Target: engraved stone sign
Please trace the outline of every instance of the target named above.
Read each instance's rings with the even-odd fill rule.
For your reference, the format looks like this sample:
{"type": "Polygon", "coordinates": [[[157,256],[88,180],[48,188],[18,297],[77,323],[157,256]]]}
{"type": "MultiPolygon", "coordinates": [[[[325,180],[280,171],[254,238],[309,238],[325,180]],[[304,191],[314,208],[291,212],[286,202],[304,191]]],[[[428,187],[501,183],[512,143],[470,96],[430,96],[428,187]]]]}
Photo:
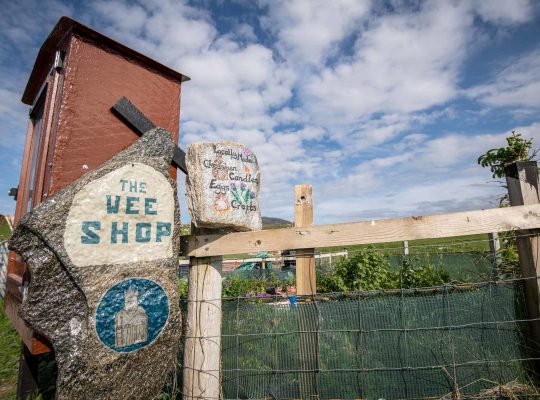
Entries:
{"type": "Polygon", "coordinates": [[[100,399],[149,399],[158,394],[175,359],[180,335],[180,316],[176,283],[176,269],[179,246],[179,216],[175,182],[169,176],[169,167],[175,147],[168,132],[162,129],[155,129],[148,132],[132,146],[62,190],[21,219],[10,241],[10,248],[19,253],[29,265],[31,274],[30,286],[22,304],[21,316],[33,329],[49,338],[54,347],[58,368],[57,399],[91,398],[100,399]]]}
{"type": "Polygon", "coordinates": [[[260,230],[262,225],[259,203],[260,175],[258,163],[255,154],[242,144],[229,141],[212,143],[194,143],[188,149],[186,159],[188,174],[186,181],[186,189],[189,209],[193,223],[198,227],[213,228],[226,228],[239,231],[260,230]]]}

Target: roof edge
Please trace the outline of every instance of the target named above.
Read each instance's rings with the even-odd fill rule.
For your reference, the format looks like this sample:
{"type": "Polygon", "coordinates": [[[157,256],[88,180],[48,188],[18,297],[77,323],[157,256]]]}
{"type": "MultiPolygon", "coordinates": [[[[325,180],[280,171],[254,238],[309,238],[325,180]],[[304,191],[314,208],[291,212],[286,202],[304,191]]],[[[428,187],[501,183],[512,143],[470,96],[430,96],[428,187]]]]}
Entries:
{"type": "Polygon", "coordinates": [[[122,44],[66,16],[62,16],[59,20],[42,45],[39,51],[21,100],[24,104],[31,105],[35,98],[45,76],[49,71],[45,71],[46,67],[54,57],[56,46],[67,35],[72,33],[88,39],[93,42],[100,44],[124,56],[129,59],[139,63],[182,83],[191,79],[188,76],[178,72],[158,62],[153,59],[122,44]]]}

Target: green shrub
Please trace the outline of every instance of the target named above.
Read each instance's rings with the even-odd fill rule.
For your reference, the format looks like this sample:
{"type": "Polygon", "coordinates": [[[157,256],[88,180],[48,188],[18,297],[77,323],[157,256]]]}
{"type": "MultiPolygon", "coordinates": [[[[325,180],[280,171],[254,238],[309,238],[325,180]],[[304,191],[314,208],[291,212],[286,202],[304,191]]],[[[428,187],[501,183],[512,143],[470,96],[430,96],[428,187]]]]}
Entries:
{"type": "Polygon", "coordinates": [[[188,295],[188,278],[179,278],[178,283],[178,289],[179,297],[182,299],[187,299],[188,295]]]}
{"type": "Polygon", "coordinates": [[[377,290],[395,287],[395,276],[390,270],[389,262],[385,256],[371,248],[365,248],[358,251],[346,258],[340,260],[331,271],[320,273],[317,278],[317,288],[319,292],[351,291],[364,290],[377,290]]]}
{"type": "Polygon", "coordinates": [[[409,288],[435,286],[440,286],[450,281],[450,276],[447,271],[436,267],[429,263],[422,263],[418,257],[409,257],[404,259],[397,281],[400,285],[401,288],[409,288]]]}
{"type": "Polygon", "coordinates": [[[450,275],[445,270],[438,268],[427,262],[423,262],[417,257],[406,257],[400,270],[396,272],[391,271],[387,256],[369,247],[360,250],[346,258],[341,259],[331,271],[321,271],[317,276],[317,288],[319,293],[370,290],[376,290],[421,287],[441,285],[450,281],[450,275]]]}

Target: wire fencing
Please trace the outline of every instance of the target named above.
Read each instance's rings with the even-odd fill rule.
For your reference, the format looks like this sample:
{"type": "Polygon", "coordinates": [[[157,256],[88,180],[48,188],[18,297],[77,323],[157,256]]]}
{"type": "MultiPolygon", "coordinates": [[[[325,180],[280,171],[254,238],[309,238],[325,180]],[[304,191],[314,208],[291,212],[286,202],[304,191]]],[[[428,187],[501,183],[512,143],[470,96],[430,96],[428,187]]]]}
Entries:
{"type": "MultiPolygon", "coordinates": [[[[521,277],[515,249],[516,235],[509,234],[502,237],[498,252],[489,251],[489,240],[485,238],[409,246],[411,253],[406,257],[390,246],[377,249],[388,261],[389,268],[399,276],[404,268],[416,268],[405,261],[414,258],[437,268],[449,270],[449,281],[441,285],[420,288],[400,287],[389,289],[318,294],[304,297],[266,294],[262,297],[249,292],[237,297],[222,299],[221,369],[222,399],[377,399],[478,398],[540,398],[536,385],[539,358],[536,344],[531,342],[529,329],[540,321],[528,318],[525,304],[524,285],[537,277],[521,277]]],[[[173,375],[175,380],[163,393],[164,398],[181,396],[181,353],[178,370],[173,375]]],[[[347,257],[352,257],[363,249],[350,249],[347,257]]],[[[202,337],[198,340],[213,340],[213,337],[202,337]]]]}
{"type": "Polygon", "coordinates": [[[278,299],[262,302],[250,299],[227,300],[223,304],[222,361],[223,398],[262,398],[293,399],[304,398],[300,382],[303,374],[315,382],[309,393],[318,398],[333,399],[374,398],[411,399],[443,396],[448,394],[472,395],[512,381],[529,382],[529,374],[533,371],[532,362],[536,359],[527,340],[527,325],[521,279],[470,285],[448,285],[427,290],[405,289],[399,292],[385,291],[317,295],[309,302],[292,305],[278,299]]]}

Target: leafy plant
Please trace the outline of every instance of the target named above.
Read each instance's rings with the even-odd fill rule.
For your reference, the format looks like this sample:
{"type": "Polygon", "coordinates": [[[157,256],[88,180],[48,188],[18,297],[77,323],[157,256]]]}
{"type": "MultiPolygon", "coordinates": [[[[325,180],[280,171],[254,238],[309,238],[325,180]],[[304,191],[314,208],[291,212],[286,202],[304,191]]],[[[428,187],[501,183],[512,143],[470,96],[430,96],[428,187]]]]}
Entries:
{"type": "Polygon", "coordinates": [[[433,286],[439,286],[449,282],[450,280],[450,276],[447,271],[436,267],[429,263],[421,263],[417,257],[408,257],[403,260],[402,268],[399,274],[399,280],[402,288],[409,288],[433,286]]]}
{"type": "Polygon", "coordinates": [[[186,278],[180,278],[178,281],[178,293],[180,298],[183,299],[187,299],[188,295],[188,279],[186,278]]]}
{"type": "Polygon", "coordinates": [[[377,290],[391,288],[395,286],[395,278],[391,272],[389,263],[385,256],[371,248],[365,248],[358,251],[348,257],[340,260],[331,271],[320,274],[317,278],[317,283],[318,291],[323,292],[367,290],[377,290]]]}
{"type": "Polygon", "coordinates": [[[360,250],[350,257],[340,260],[331,271],[321,271],[317,276],[317,288],[319,292],[339,292],[365,290],[395,289],[402,288],[424,287],[442,285],[450,281],[450,276],[447,271],[436,267],[428,262],[423,262],[417,257],[408,257],[404,259],[401,270],[395,272],[391,270],[387,257],[383,254],[371,248],[366,248],[360,250]]]}
{"type": "Polygon", "coordinates": [[[505,175],[505,167],[516,161],[529,161],[535,159],[538,150],[532,150],[533,142],[532,138],[527,140],[520,134],[512,130],[512,135],[506,138],[507,146],[496,149],[492,149],[481,155],[478,159],[478,163],[483,167],[489,167],[494,178],[503,178],[505,175]]]}

